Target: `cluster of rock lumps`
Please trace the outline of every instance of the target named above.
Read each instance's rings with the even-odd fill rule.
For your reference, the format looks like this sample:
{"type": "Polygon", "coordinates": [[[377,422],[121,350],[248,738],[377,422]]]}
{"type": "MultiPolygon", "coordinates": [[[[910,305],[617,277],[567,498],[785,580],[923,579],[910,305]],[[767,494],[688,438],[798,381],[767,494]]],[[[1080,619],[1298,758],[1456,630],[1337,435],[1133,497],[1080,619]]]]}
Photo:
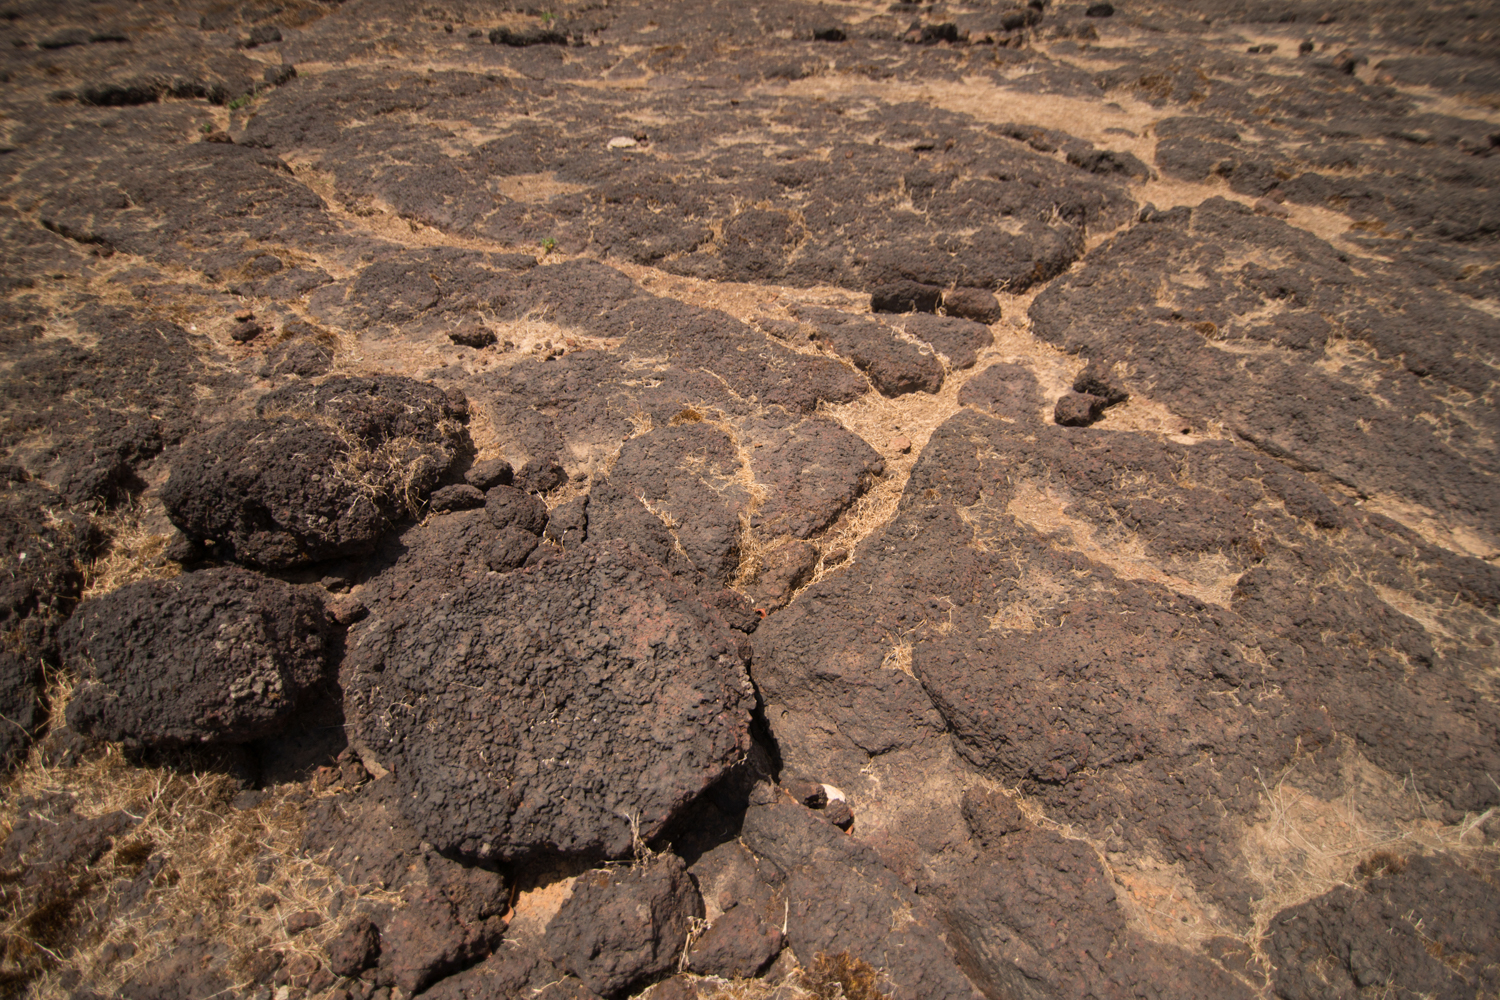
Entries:
{"type": "Polygon", "coordinates": [[[552,995],[622,997],[687,966],[699,975],[756,976],[773,963],[786,941],[766,907],[704,898],[673,841],[726,827],[770,774],[768,754],[752,736],[749,634],[761,617],[687,558],[632,491],[602,484],[570,500],[548,499],[571,480],[555,459],[473,461],[464,395],[402,378],[336,376],[277,389],[259,400],[252,418],[202,430],[170,454],[171,477],[163,491],[187,573],[133,583],[82,603],[58,634],[63,663],[80,678],[65,715],[74,738],[110,740],[142,752],[273,746],[309,710],[347,735],[348,747],[309,813],[305,849],[339,871],[348,885],[388,888],[329,944],[327,961],[283,978],[314,993],[347,978],[358,996],[383,988],[465,998],[542,990],[552,995]],[[559,864],[583,871],[553,918],[533,934],[506,932],[513,891],[531,869],[559,864]]]}

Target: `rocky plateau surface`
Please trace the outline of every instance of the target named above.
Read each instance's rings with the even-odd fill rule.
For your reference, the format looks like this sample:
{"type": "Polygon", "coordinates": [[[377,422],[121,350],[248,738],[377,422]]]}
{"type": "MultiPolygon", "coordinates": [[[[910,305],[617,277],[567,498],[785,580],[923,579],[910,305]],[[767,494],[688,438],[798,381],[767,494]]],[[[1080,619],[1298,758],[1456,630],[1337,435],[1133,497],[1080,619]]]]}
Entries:
{"type": "Polygon", "coordinates": [[[1491,3],[1378,0],[557,0],[4,0],[0,24],[0,995],[75,1000],[535,1000],[1001,1000],[1498,998],[1500,984],[1500,9],[1491,3]]]}

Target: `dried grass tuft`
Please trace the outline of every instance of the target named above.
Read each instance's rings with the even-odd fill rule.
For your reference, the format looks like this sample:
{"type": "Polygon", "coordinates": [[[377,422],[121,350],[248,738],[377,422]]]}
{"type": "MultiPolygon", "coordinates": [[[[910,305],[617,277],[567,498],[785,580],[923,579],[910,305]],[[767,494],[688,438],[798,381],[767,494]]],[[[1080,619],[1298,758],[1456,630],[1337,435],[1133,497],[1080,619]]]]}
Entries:
{"type": "Polygon", "coordinates": [[[818,952],[811,966],[801,970],[798,976],[799,984],[819,1000],[891,1000],[890,995],[879,988],[884,975],[868,962],[852,956],[846,951],[831,956],[818,952]]]}
{"type": "Polygon", "coordinates": [[[130,584],[148,579],[167,579],[180,575],[181,567],[162,558],[169,541],[168,536],[154,531],[146,525],[141,507],[133,505],[116,511],[96,522],[108,541],[104,554],[83,567],[83,599],[98,597],[130,584]]]}
{"type": "MultiPolygon", "coordinates": [[[[41,1000],[68,997],[74,989],[63,984],[78,981],[107,996],[165,958],[179,940],[192,937],[214,942],[229,950],[229,972],[236,973],[256,952],[271,949],[324,962],[324,948],[350,918],[329,920],[292,938],[286,931],[286,917],[304,911],[327,915],[334,898],[349,889],[335,871],[299,853],[304,820],[296,785],[270,791],[252,808],[238,809],[229,804],[239,786],[229,777],[206,768],[188,769],[132,765],[117,746],[68,766],[51,765],[38,747],[0,793],[0,834],[6,834],[28,815],[24,802],[66,795],[78,816],[91,819],[121,810],[135,821],[92,865],[61,874],[64,881],[41,895],[12,892],[0,894],[0,978],[6,989],[41,1000]],[[135,906],[121,909],[121,893],[129,886],[139,893],[143,874],[151,880],[135,906]]],[[[66,702],[61,692],[53,705],[66,702]]]]}

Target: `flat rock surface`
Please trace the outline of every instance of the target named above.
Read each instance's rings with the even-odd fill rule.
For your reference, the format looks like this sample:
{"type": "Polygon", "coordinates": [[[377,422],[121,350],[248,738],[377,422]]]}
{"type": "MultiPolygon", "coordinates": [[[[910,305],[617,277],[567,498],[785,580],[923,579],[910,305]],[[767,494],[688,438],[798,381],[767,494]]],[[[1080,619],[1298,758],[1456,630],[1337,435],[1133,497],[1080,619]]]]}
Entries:
{"type": "Polygon", "coordinates": [[[958,998],[1455,996],[1494,992],[1500,795],[1500,400],[1500,13],[1484,3],[987,0],[496,4],[479,0],[157,0],[127,5],[17,0],[0,12],[0,756],[5,768],[1,981],[31,995],[382,997],[712,995],[715,974],[756,976],[768,994],[958,998]],[[588,879],[636,880],[670,868],[670,906],[644,884],[593,899],[588,879]]]}

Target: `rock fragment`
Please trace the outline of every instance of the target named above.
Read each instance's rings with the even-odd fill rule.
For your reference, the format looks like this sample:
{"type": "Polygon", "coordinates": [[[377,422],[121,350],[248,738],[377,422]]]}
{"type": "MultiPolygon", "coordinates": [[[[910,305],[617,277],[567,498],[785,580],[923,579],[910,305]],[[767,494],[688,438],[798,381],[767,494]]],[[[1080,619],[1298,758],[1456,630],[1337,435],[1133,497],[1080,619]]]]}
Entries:
{"type": "Polygon", "coordinates": [[[547,926],[543,944],[557,965],[579,977],[591,990],[608,999],[623,996],[639,985],[675,967],[686,945],[691,922],[703,914],[703,903],[680,857],[664,853],[628,868],[593,870],[577,878],[570,895],[547,926]]]}

